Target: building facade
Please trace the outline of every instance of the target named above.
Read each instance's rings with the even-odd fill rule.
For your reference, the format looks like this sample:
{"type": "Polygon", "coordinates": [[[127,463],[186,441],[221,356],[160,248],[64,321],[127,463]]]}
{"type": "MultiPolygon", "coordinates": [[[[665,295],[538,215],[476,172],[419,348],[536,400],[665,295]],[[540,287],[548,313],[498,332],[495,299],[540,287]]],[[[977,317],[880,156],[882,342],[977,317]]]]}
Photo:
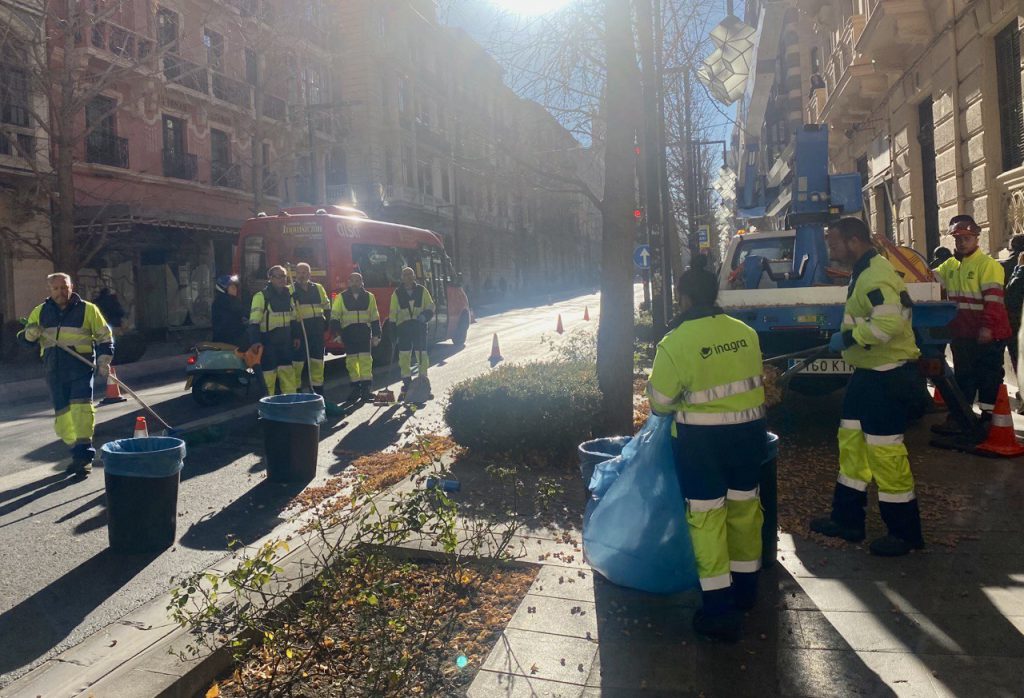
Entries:
{"type": "Polygon", "coordinates": [[[45,275],[54,271],[48,255],[50,248],[50,223],[47,181],[50,170],[48,138],[42,127],[48,117],[46,98],[35,87],[27,69],[33,60],[45,61],[45,43],[40,43],[37,30],[43,19],[42,0],[0,0],[0,327],[9,329],[47,295],[45,275]]]}
{"type": "Polygon", "coordinates": [[[939,244],[952,245],[946,233],[949,218],[958,213],[971,214],[982,227],[982,247],[997,253],[1012,233],[1024,232],[1024,109],[1020,31],[1024,4],[1016,0],[795,0],[791,2],[747,2],[747,21],[762,29],[754,65],[758,66],[741,107],[744,127],[736,136],[745,153],[758,147],[760,186],[746,177],[740,188],[775,187],[787,177],[790,134],[803,123],[826,123],[830,129],[830,162],[833,172],[860,172],[864,189],[865,213],[874,229],[927,255],[939,244]]]}

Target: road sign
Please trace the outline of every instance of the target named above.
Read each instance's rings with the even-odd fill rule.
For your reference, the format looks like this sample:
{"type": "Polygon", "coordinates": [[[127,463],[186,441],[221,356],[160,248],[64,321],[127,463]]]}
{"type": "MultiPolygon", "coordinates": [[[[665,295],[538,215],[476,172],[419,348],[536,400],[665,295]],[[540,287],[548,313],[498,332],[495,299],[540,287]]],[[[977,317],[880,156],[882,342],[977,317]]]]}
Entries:
{"type": "Polygon", "coordinates": [[[697,237],[698,241],[699,251],[705,251],[710,250],[709,226],[703,225],[698,227],[697,237]]]}
{"type": "Polygon", "coordinates": [[[650,246],[646,244],[636,246],[633,255],[633,260],[636,267],[645,270],[650,268],[651,264],[650,260],[651,258],[650,246]]]}

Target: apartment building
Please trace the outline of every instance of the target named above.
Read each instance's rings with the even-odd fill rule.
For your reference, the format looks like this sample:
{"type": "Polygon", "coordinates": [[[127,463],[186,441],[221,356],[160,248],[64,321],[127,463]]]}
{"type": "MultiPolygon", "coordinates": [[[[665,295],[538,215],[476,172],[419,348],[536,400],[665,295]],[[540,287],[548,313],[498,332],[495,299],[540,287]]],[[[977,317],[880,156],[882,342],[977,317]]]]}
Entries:
{"type": "Polygon", "coordinates": [[[375,217],[431,229],[441,234],[477,299],[525,286],[565,285],[589,280],[595,272],[597,238],[587,209],[593,205],[585,198],[544,181],[544,172],[564,172],[581,146],[540,105],[521,99],[504,84],[502,68],[466,32],[438,24],[434,4],[426,0],[347,0],[340,4],[340,40],[345,49],[338,69],[342,91],[352,106],[343,142],[347,169],[343,187],[337,190],[375,217]]]}
{"type": "Polygon", "coordinates": [[[44,44],[38,43],[34,29],[42,24],[42,0],[0,0],[0,328],[6,329],[20,317],[24,317],[46,294],[45,275],[52,272],[52,263],[47,257],[50,246],[49,204],[44,185],[50,169],[48,139],[40,124],[47,119],[47,101],[35,88],[28,73],[29,51],[38,51],[35,60],[45,60],[44,44]]]}
{"type": "MultiPolygon", "coordinates": [[[[786,177],[789,137],[803,122],[829,124],[832,171],[860,172],[864,188],[865,212],[875,229],[926,254],[940,244],[952,245],[945,233],[949,217],[959,212],[972,214],[983,228],[982,246],[998,253],[1012,233],[1024,232],[1024,103],[1022,99],[1020,24],[1024,3],[1014,0],[794,0],[790,2],[748,1],[746,19],[761,29],[755,64],[757,69],[740,109],[744,128],[736,136],[744,153],[759,153],[763,187],[777,186],[786,177]]],[[[747,189],[751,193],[758,185],[743,173],[747,189]]]]}

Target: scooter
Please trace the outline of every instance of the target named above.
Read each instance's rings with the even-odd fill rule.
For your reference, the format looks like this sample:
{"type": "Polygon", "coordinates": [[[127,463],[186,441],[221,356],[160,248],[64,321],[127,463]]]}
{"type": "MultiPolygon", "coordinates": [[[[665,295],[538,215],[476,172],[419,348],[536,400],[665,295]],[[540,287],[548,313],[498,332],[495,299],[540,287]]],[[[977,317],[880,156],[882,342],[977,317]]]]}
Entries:
{"type": "Polygon", "coordinates": [[[249,396],[253,384],[259,385],[254,368],[248,363],[245,355],[235,345],[209,342],[195,344],[186,362],[186,377],[185,390],[189,390],[197,403],[202,406],[216,406],[231,397],[249,396]]]}

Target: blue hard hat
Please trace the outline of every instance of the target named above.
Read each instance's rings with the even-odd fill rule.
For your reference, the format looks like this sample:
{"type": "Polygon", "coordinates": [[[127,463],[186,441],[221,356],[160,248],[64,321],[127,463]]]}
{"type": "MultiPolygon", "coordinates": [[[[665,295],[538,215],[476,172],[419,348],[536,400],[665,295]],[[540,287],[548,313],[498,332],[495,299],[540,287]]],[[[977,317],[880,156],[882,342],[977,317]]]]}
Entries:
{"type": "Polygon", "coordinates": [[[237,285],[239,280],[237,275],[221,275],[215,279],[216,290],[223,293],[227,293],[227,289],[232,283],[237,285]]]}

